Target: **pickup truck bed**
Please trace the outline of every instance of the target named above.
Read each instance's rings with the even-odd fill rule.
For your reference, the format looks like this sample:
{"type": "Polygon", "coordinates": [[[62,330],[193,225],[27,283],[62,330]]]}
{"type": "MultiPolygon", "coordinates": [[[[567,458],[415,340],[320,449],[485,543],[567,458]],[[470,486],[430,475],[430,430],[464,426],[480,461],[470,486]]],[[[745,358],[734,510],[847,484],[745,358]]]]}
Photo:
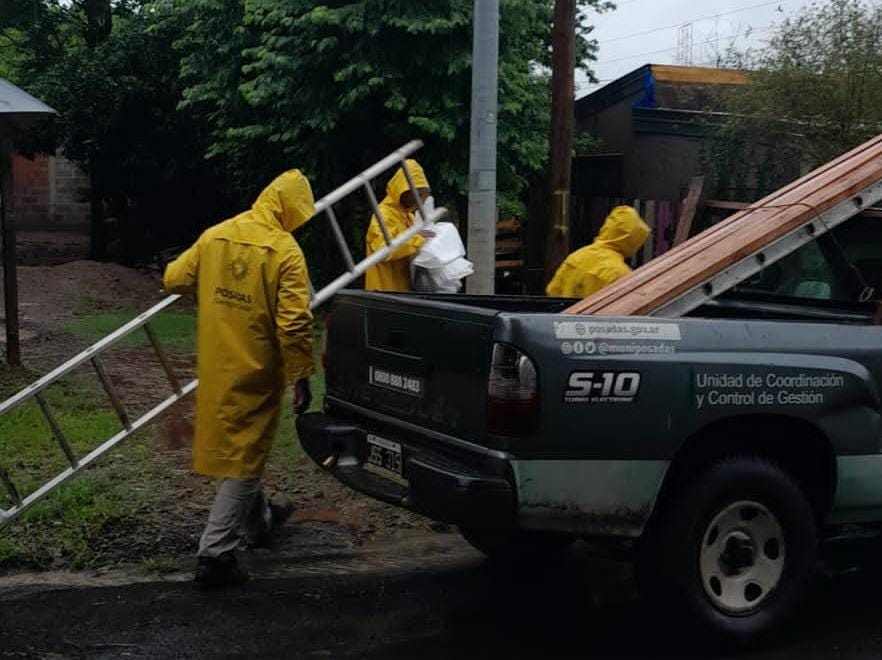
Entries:
{"type": "Polygon", "coordinates": [[[348,485],[381,500],[459,525],[467,539],[490,555],[509,555],[526,548],[554,547],[569,538],[592,538],[632,549],[646,591],[679,600],[694,613],[685,619],[708,631],[741,640],[758,638],[782,622],[800,599],[818,535],[830,524],[882,521],[879,378],[882,373],[882,328],[871,323],[876,305],[817,303],[795,307],[763,295],[716,299],[683,319],[575,316],[561,313],[572,301],[554,299],[404,295],[346,291],[335,298],[327,319],[325,361],[327,394],[323,412],[300,417],[297,427],[306,453],[348,485]],[[697,563],[672,570],[681,555],[697,563]]]}

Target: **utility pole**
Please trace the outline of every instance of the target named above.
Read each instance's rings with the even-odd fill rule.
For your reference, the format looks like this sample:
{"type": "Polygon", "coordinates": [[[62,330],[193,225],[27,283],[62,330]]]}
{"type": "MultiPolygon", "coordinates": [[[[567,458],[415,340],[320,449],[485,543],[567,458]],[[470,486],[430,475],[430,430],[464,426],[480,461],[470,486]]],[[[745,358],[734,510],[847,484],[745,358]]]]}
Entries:
{"type": "Polygon", "coordinates": [[[474,263],[475,273],[466,280],[468,292],[474,294],[493,294],[495,287],[496,186],[497,134],[499,0],[474,0],[471,120],[468,221],[468,258],[474,263]]]}
{"type": "Polygon", "coordinates": [[[7,365],[14,366],[21,366],[18,309],[17,269],[16,248],[16,234],[11,205],[12,191],[12,140],[5,133],[2,119],[0,119],[0,230],[2,230],[3,252],[3,266],[7,365]]]}
{"type": "Polygon", "coordinates": [[[550,151],[550,164],[551,220],[546,251],[546,265],[545,280],[549,281],[569,252],[571,167],[572,163],[575,86],[574,80],[576,59],[575,46],[576,0],[556,0],[552,36],[552,89],[550,151]]]}

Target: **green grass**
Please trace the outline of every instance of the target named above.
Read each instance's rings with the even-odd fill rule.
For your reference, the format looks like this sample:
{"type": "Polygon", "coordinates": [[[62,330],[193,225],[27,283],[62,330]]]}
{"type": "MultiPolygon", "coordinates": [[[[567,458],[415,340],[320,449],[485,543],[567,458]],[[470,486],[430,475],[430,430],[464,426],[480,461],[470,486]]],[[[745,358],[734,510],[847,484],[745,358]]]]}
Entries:
{"type": "MultiPolygon", "coordinates": [[[[20,565],[47,566],[57,559],[62,559],[75,569],[95,565],[94,545],[114,523],[136,516],[138,511],[165,496],[161,475],[151,462],[143,445],[132,438],[125,447],[110,453],[76,479],[65,484],[0,531],[0,568],[20,565]]],[[[69,465],[35,402],[30,402],[0,417],[0,462],[7,471],[23,497],[69,465]]],[[[80,376],[71,376],[45,391],[46,397],[65,435],[80,458],[119,430],[120,424],[113,413],[107,411],[96,384],[80,376]]],[[[5,374],[0,379],[5,391],[22,377],[5,374]]],[[[3,488],[1,507],[6,508],[13,504],[3,488]]],[[[28,381],[20,380],[18,388],[28,381]]]]}
{"type": "Polygon", "coordinates": [[[141,571],[148,575],[166,575],[178,572],[183,568],[179,559],[170,557],[158,557],[154,558],[148,558],[141,562],[141,571]]]}
{"type": "MultiPolygon", "coordinates": [[[[193,352],[195,348],[196,318],[194,314],[165,312],[152,319],[151,324],[163,347],[182,352],[193,352]]],[[[65,326],[65,330],[73,335],[93,341],[97,341],[134,319],[139,313],[133,310],[122,310],[84,314],[76,317],[65,326]]],[[[131,348],[136,348],[148,345],[148,339],[144,330],[137,330],[123,340],[118,345],[131,348]]]]}

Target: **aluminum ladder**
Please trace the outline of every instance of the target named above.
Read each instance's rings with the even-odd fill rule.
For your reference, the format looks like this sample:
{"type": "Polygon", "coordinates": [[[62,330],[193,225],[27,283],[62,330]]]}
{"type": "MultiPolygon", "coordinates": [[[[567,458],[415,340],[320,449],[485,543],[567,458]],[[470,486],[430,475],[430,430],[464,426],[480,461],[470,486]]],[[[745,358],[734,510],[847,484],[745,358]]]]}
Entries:
{"type": "MultiPolygon", "coordinates": [[[[0,509],[0,527],[6,525],[67,481],[75,477],[138,430],[148,425],[170,407],[194,391],[198,384],[197,379],[182,385],[167,354],[163,349],[150,323],[155,317],[175,303],[181,296],[171,295],[71,359],[0,404],[0,416],[29,401],[35,399],[60,449],[64,454],[70,466],[29,494],[21,496],[7,469],[0,464],[0,478],[13,504],[9,509],[0,509]],[[43,392],[50,386],[86,363],[92,366],[121,424],[121,430],[84,456],[78,457],[55,416],[43,392]],[[107,373],[101,360],[101,354],[140,329],[144,330],[168,379],[172,394],[137,419],[132,419],[107,373]]],[[[316,202],[314,216],[325,214],[346,266],[345,272],[316,292],[310,283],[312,297],[310,308],[314,309],[325,303],[337,292],[364,274],[367,269],[381,262],[392,252],[408,241],[422,229],[440,219],[447,212],[443,207],[426,212],[405,160],[422,146],[422,141],[411,141],[316,202]],[[364,191],[378,221],[386,243],[385,247],[360,262],[355,262],[333,210],[334,205],[360,189],[364,191]],[[371,185],[371,180],[396,166],[402,167],[410,190],[414,193],[418,211],[412,226],[394,238],[390,234],[371,185]]]]}

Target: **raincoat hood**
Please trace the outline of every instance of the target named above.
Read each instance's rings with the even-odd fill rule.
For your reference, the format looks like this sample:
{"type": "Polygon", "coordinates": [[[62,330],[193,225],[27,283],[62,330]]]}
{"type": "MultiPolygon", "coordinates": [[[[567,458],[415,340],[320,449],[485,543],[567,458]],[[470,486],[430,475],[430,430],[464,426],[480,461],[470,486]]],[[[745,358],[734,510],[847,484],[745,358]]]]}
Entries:
{"type": "Polygon", "coordinates": [[[253,211],[267,221],[274,220],[287,232],[291,232],[306,223],[315,213],[314,199],[309,180],[298,170],[294,169],[284,172],[273,180],[261,193],[252,207],[253,211]]]}
{"type": "MultiPolygon", "coordinates": [[[[409,190],[409,186],[403,168],[399,168],[388,182],[386,189],[386,196],[397,204],[400,204],[400,199],[402,194],[409,190]]],[[[428,180],[423,169],[417,161],[409,158],[406,162],[415,186],[419,188],[430,189],[428,180]]]]}
{"type": "Polygon", "coordinates": [[[626,258],[633,256],[640,248],[650,234],[650,229],[633,207],[627,206],[618,206],[613,209],[604,222],[596,239],[594,245],[610,248],[621,254],[626,258]]]}

